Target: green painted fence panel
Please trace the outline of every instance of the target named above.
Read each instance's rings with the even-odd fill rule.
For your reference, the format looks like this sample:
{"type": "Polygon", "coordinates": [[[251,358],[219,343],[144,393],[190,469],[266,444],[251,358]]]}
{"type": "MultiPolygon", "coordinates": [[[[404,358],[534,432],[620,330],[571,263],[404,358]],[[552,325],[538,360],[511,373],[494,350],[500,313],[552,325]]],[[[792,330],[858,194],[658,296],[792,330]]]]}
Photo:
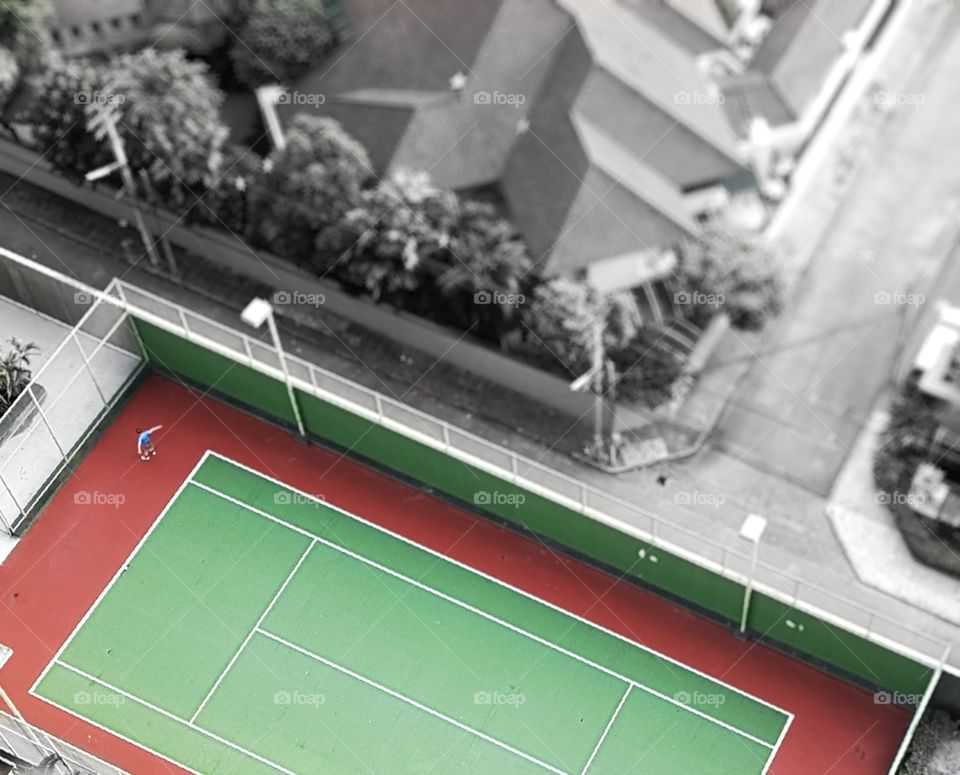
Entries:
{"type": "MultiPolygon", "coordinates": [[[[744,587],[733,581],[565,507],[325,401],[297,391],[307,432],[471,505],[480,491],[524,495],[522,505],[504,501],[485,505],[483,509],[496,518],[526,530],[731,622],[738,622],[744,587]]],[[[931,669],[847,631],[827,623],[762,594],[754,594],[749,623],[750,629],[773,641],[876,686],[906,694],[922,694],[932,674],[931,669]]],[[[230,398],[266,416],[293,426],[295,421],[284,385],[279,381],[139,319],[135,324],[152,363],[230,398]]]]}
{"type": "Polygon", "coordinates": [[[658,550],[651,553],[649,543],[628,535],[491,474],[318,399],[298,392],[298,398],[308,432],[324,437],[353,452],[467,503],[475,505],[477,492],[523,495],[522,505],[500,502],[483,506],[483,510],[504,521],[529,531],[728,619],[738,618],[743,592],[739,585],[691,563],[658,550]],[[639,557],[642,549],[646,558],[639,557]]]}
{"type": "Polygon", "coordinates": [[[932,678],[933,670],[852,633],[762,594],[753,594],[749,622],[750,629],[799,652],[859,678],[869,684],[907,695],[922,696],[932,678]]]}
{"type": "Polygon", "coordinates": [[[143,321],[137,319],[136,327],[149,359],[164,370],[174,372],[253,408],[271,417],[293,425],[295,421],[284,384],[253,369],[143,321]]]}

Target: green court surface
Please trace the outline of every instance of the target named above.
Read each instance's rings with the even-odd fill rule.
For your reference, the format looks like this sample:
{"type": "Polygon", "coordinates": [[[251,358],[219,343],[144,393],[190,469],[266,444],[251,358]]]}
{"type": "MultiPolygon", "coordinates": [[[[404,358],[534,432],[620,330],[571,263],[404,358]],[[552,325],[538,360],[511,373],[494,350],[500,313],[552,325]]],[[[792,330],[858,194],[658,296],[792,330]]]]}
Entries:
{"type": "Polygon", "coordinates": [[[193,771],[205,773],[598,773],[765,773],[790,722],[790,714],[250,470],[208,453],[32,689],[37,696],[193,771]]]}

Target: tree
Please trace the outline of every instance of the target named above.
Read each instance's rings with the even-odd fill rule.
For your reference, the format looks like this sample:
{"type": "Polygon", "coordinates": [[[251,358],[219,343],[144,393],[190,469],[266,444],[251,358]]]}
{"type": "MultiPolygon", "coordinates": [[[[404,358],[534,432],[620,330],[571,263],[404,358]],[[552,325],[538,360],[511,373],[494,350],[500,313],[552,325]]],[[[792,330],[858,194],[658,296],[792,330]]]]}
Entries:
{"type": "Polygon", "coordinates": [[[439,277],[438,284],[442,291],[448,294],[464,291],[470,294],[485,291],[497,291],[514,294],[519,290],[521,277],[529,271],[531,263],[526,246],[518,236],[513,225],[498,216],[490,204],[472,201],[459,201],[449,247],[450,265],[439,277]]]}
{"type": "Polygon", "coordinates": [[[676,383],[682,374],[683,362],[678,353],[670,349],[663,341],[663,331],[656,326],[645,327],[624,347],[610,354],[618,372],[615,387],[617,399],[630,403],[640,403],[652,410],[673,398],[676,383]]]}
{"type": "Polygon", "coordinates": [[[595,355],[596,325],[602,325],[602,341],[604,352],[608,354],[624,348],[635,335],[640,322],[634,301],[628,293],[621,293],[604,296],[585,283],[563,277],[544,282],[534,290],[532,300],[524,308],[523,321],[527,331],[527,342],[535,357],[548,368],[566,377],[575,378],[592,367],[595,355]]]}
{"type": "Polygon", "coordinates": [[[55,168],[70,178],[81,180],[86,173],[112,161],[112,155],[108,148],[87,130],[87,115],[91,102],[103,94],[105,75],[101,67],[84,60],[58,61],[51,63],[40,79],[37,90],[42,97],[32,100],[21,118],[33,127],[35,140],[42,155],[55,168]]]}
{"type": "Polygon", "coordinates": [[[4,0],[0,5],[0,45],[11,51],[23,70],[32,69],[41,63],[46,52],[47,44],[47,29],[53,12],[48,0],[4,0]]]}
{"type": "Polygon", "coordinates": [[[148,49],[137,53],[121,56],[112,63],[108,76],[107,95],[117,103],[122,116],[120,125],[132,168],[146,170],[170,206],[180,210],[190,199],[190,192],[203,192],[216,184],[222,167],[224,143],[229,132],[219,117],[224,95],[211,81],[205,64],[188,60],[182,51],[159,51],[148,49]]]}
{"type": "Polygon", "coordinates": [[[720,310],[729,316],[732,326],[746,330],[757,330],[781,312],[785,298],[785,284],[778,257],[768,246],[745,234],[708,229],[699,240],[691,240],[681,245],[679,262],[680,292],[693,307],[694,318],[703,323],[720,310]]]}
{"type": "Polygon", "coordinates": [[[189,209],[190,221],[212,226],[216,228],[225,228],[241,236],[245,234],[249,223],[251,191],[259,184],[263,171],[262,159],[253,150],[230,144],[224,147],[222,172],[215,185],[197,199],[196,206],[189,209]]]}
{"type": "Polygon", "coordinates": [[[244,22],[240,25],[230,51],[230,56],[237,79],[252,88],[271,82],[286,84],[292,83],[309,70],[334,43],[334,35],[320,0],[257,0],[244,22]]]}
{"type": "Polygon", "coordinates": [[[0,111],[6,105],[13,93],[17,85],[20,74],[20,68],[15,56],[9,49],[0,46],[0,111]]]}
{"type": "Polygon", "coordinates": [[[254,192],[257,227],[255,236],[261,244],[280,255],[305,264],[313,258],[317,236],[321,229],[338,223],[345,214],[360,205],[362,187],[371,174],[371,166],[365,149],[332,119],[301,114],[295,117],[287,134],[285,148],[273,150],[267,161],[265,174],[254,192]]]}
{"type": "Polygon", "coordinates": [[[349,286],[366,292],[376,299],[412,290],[419,286],[423,275],[423,261],[437,260],[450,247],[450,232],[456,217],[456,198],[453,194],[434,187],[426,175],[396,171],[375,187],[363,193],[361,204],[347,214],[335,230],[339,244],[333,244],[330,231],[322,235],[317,248],[326,249],[326,261],[335,260],[338,276],[349,286]]]}

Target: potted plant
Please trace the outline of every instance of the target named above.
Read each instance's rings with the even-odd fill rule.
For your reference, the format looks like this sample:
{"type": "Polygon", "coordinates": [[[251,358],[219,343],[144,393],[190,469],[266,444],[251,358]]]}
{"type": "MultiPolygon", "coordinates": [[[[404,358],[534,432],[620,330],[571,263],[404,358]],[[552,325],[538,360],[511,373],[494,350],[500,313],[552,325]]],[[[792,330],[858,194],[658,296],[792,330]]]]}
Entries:
{"type": "MultiPolygon", "coordinates": [[[[0,356],[0,439],[12,431],[17,432],[26,426],[29,418],[36,410],[31,401],[16,403],[17,399],[32,381],[32,373],[29,360],[39,352],[35,344],[23,342],[13,337],[9,341],[10,348],[0,356]]],[[[34,389],[38,402],[45,395],[45,391],[37,385],[34,389]]]]}

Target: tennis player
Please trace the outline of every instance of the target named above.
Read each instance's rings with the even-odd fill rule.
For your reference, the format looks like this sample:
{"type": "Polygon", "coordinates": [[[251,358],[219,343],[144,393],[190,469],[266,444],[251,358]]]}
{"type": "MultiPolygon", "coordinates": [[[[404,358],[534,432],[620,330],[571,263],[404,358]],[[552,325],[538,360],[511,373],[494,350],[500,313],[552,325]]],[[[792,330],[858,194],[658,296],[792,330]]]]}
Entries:
{"type": "Polygon", "coordinates": [[[162,425],[158,425],[145,430],[140,428],[136,428],[138,453],[142,461],[148,461],[157,454],[152,441],[152,434],[162,428],[162,425]]]}

